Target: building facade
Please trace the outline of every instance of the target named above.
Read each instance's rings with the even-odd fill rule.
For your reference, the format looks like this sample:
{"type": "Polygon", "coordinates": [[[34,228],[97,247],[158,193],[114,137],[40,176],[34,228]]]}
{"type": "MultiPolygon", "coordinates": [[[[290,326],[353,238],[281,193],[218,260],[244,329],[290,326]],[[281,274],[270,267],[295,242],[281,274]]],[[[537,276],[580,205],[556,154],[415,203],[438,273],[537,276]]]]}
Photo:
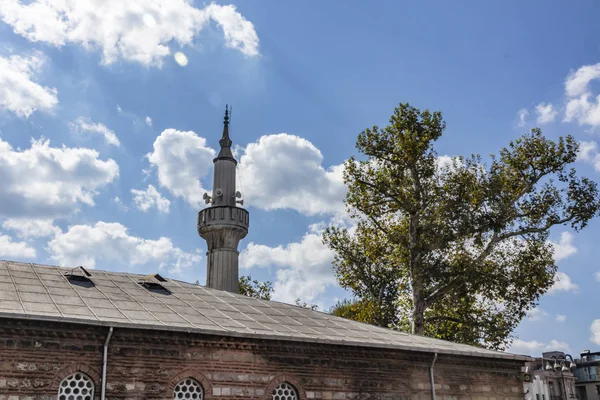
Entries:
{"type": "Polygon", "coordinates": [[[390,330],[340,318],[313,310],[272,301],[265,301],[237,294],[238,242],[248,232],[249,214],[239,206],[241,195],[235,189],[235,160],[231,154],[228,127],[229,121],[226,115],[220,153],[215,160],[215,179],[212,195],[205,196],[208,206],[198,214],[198,232],[208,243],[207,287],[163,277],[159,274],[143,275],[95,270],[89,271],[83,266],[65,268],[8,261],[0,261],[0,400],[211,399],[301,400],[312,399],[346,400],[524,399],[522,367],[530,358],[390,330]]]}
{"type": "MultiPolygon", "coordinates": [[[[108,363],[106,371],[106,399],[275,399],[282,400],[305,399],[431,399],[429,372],[434,355],[429,353],[281,341],[267,341],[209,335],[194,335],[182,332],[151,332],[135,329],[115,329],[108,350],[108,363]],[[277,390],[288,388],[286,396],[273,397],[277,390]]],[[[0,364],[0,400],[101,399],[103,351],[107,328],[49,322],[4,320],[0,324],[0,338],[2,357],[0,364]]],[[[434,367],[435,390],[439,399],[460,398],[523,399],[522,385],[516,372],[521,363],[511,360],[476,358],[464,356],[439,355],[434,367]]]]}
{"type": "Polygon", "coordinates": [[[577,367],[575,371],[577,381],[576,382],[576,387],[578,398],[581,400],[600,400],[600,352],[591,352],[587,350],[580,354],[580,357],[577,361],[577,367]]]}
{"type": "Polygon", "coordinates": [[[570,366],[561,365],[560,360],[565,359],[567,355],[562,352],[548,352],[526,364],[524,372],[527,377],[524,384],[525,396],[525,400],[567,400],[576,398],[575,377],[573,370],[570,366]]]}

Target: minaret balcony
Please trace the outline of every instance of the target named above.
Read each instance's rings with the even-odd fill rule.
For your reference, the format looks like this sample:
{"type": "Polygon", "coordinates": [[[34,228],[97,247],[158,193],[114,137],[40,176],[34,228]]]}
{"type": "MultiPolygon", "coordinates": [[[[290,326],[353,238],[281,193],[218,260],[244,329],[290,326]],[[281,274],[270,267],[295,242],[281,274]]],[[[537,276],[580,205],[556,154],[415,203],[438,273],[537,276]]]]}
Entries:
{"type": "Polygon", "coordinates": [[[198,214],[198,232],[201,236],[209,231],[213,231],[216,229],[232,229],[236,230],[240,229],[247,232],[249,225],[249,212],[245,209],[240,207],[226,206],[213,206],[201,210],[198,214]]]}

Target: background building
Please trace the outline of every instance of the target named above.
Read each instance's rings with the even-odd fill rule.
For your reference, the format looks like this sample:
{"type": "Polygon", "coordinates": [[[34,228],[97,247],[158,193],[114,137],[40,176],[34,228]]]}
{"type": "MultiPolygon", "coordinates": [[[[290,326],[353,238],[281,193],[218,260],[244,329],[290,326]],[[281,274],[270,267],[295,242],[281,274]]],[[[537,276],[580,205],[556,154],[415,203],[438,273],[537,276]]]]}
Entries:
{"type": "Polygon", "coordinates": [[[580,400],[600,400],[600,352],[591,352],[588,349],[580,354],[580,357],[577,361],[577,366],[575,373],[577,379],[576,384],[577,394],[580,400]]]}
{"type": "Polygon", "coordinates": [[[524,370],[526,378],[529,382],[524,383],[525,395],[526,400],[562,400],[573,399],[576,397],[575,380],[575,376],[572,371],[573,367],[572,362],[574,361],[571,356],[562,352],[550,352],[543,353],[541,358],[536,358],[532,361],[527,363],[524,370]]]}

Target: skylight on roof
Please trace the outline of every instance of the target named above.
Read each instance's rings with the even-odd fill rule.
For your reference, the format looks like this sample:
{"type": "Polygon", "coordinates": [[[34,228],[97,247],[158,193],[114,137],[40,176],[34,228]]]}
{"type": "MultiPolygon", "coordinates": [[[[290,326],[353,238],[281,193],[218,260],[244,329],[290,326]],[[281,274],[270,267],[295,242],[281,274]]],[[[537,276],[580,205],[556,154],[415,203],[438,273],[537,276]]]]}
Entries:
{"type": "Polygon", "coordinates": [[[91,287],[95,286],[93,281],[91,279],[92,274],[87,271],[83,266],[79,266],[69,271],[64,274],[67,278],[71,284],[73,284],[84,287],[91,287]]]}
{"type": "Polygon", "coordinates": [[[145,288],[155,293],[170,295],[172,292],[162,285],[162,282],[167,282],[167,280],[158,274],[149,274],[140,279],[137,283],[145,288]]]}

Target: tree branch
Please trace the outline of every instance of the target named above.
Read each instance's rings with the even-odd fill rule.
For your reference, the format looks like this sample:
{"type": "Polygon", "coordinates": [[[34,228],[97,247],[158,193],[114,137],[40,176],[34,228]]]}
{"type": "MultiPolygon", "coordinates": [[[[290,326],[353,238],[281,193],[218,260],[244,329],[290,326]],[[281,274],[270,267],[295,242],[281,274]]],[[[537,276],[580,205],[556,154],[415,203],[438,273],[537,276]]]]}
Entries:
{"type": "Polygon", "coordinates": [[[430,323],[435,321],[439,321],[441,322],[446,321],[460,323],[464,323],[464,321],[458,318],[447,316],[431,316],[433,317],[428,317],[425,319],[426,323],[430,323]]]}
{"type": "Polygon", "coordinates": [[[392,199],[402,207],[405,209],[408,209],[408,204],[404,201],[390,194],[386,191],[380,189],[380,188],[373,184],[369,182],[356,178],[356,181],[361,184],[363,184],[371,188],[392,199]]]}
{"type": "MultiPolygon", "coordinates": [[[[506,239],[531,233],[543,233],[553,226],[562,224],[570,221],[576,217],[572,215],[569,217],[565,218],[549,223],[542,227],[532,227],[510,232],[500,235],[496,231],[484,249],[474,261],[475,264],[481,264],[490,254],[496,245],[506,239]]],[[[461,281],[462,278],[458,277],[445,284],[440,285],[433,290],[426,300],[426,304],[429,305],[434,303],[449,293],[456,283],[461,281]]]]}

